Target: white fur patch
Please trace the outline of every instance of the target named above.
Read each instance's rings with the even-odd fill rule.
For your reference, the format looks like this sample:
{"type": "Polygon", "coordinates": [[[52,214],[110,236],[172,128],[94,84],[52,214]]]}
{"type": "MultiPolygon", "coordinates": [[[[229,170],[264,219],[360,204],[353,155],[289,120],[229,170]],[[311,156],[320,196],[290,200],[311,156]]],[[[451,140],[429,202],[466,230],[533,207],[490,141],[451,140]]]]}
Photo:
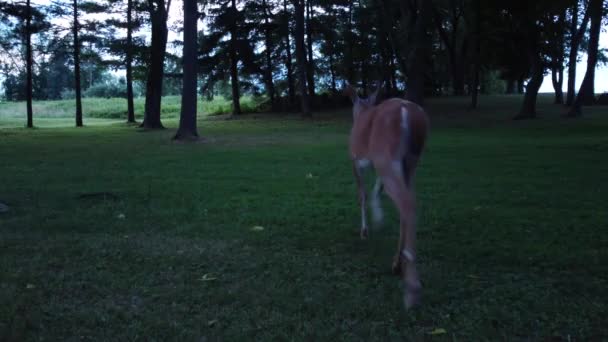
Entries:
{"type": "Polygon", "coordinates": [[[404,259],[409,262],[414,262],[415,257],[414,256],[412,252],[407,249],[404,248],[401,252],[401,254],[404,259]]]}
{"type": "Polygon", "coordinates": [[[363,169],[369,167],[371,163],[370,160],[366,159],[358,159],[356,162],[358,168],[363,169]]]}
{"type": "Polygon", "coordinates": [[[383,211],[381,205],[380,198],[380,194],[381,180],[377,179],[376,183],[372,191],[372,196],[370,202],[370,207],[372,211],[372,219],[377,225],[383,221],[383,211]]]}

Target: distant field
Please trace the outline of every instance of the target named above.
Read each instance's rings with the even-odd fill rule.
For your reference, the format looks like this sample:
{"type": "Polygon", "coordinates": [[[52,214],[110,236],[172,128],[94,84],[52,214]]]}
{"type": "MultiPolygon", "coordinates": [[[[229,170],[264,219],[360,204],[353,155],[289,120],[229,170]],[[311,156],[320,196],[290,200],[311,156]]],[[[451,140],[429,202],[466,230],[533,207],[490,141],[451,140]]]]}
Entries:
{"type": "Polygon", "coordinates": [[[510,121],[520,105],[521,97],[483,97],[480,111],[468,111],[466,98],[442,98],[428,101],[432,128],[429,144],[417,174],[419,268],[424,289],[422,307],[408,312],[403,310],[400,281],[390,273],[390,264],[397,244],[398,220],[390,201],[385,199],[386,223],[365,241],[359,240],[359,208],[346,144],[351,121],[350,110],[315,113],[313,120],[302,120],[296,115],[247,115],[235,120],[200,118],[199,129],[205,141],[189,144],[171,142],[178,120],[165,116],[166,130],[147,132],[109,120],[102,125],[74,129],[72,118],[45,118],[37,122],[68,127],[0,128],[0,201],[11,208],[0,215],[0,341],[112,341],[116,340],[237,341],[437,341],[606,341],[608,309],[608,107],[585,108],[585,118],[573,120],[560,118],[564,107],[552,105],[550,97],[541,97],[538,120],[510,121]]]}
{"type": "MultiPolygon", "coordinates": [[[[85,118],[112,119],[126,119],[127,111],[127,106],[126,99],[120,98],[83,98],[83,114],[85,118]]],[[[75,100],[71,99],[69,100],[39,101],[34,101],[33,105],[34,117],[35,122],[40,118],[63,118],[74,117],[75,109],[75,100]]],[[[213,101],[198,101],[198,112],[201,116],[226,113],[231,113],[231,101],[224,99],[220,97],[216,97],[213,101]]],[[[2,121],[23,118],[25,118],[26,108],[25,102],[0,102],[0,128],[2,125],[2,121]]],[[[180,114],[181,96],[165,96],[162,101],[162,115],[166,118],[175,118],[180,114]]],[[[243,111],[254,111],[255,109],[263,99],[258,99],[250,96],[246,96],[241,99],[241,106],[243,111]]],[[[136,116],[138,119],[142,117],[144,109],[145,98],[137,98],[134,100],[136,116]]]]}

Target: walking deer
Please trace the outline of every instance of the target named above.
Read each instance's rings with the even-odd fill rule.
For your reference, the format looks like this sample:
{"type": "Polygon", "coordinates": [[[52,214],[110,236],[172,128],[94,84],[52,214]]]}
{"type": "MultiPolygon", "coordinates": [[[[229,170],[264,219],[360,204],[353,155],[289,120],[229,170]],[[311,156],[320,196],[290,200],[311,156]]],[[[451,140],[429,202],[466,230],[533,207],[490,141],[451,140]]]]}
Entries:
{"type": "Polygon", "coordinates": [[[353,101],[353,123],[349,144],[361,209],[361,238],[367,238],[369,233],[366,214],[366,204],[367,196],[363,179],[363,171],[372,164],[378,177],[372,191],[371,204],[373,220],[377,222],[382,221],[382,212],[379,199],[380,193],[384,190],[392,200],[399,211],[400,223],[400,235],[397,252],[392,263],[392,272],[402,277],[404,284],[404,302],[407,309],[419,303],[421,289],[421,285],[416,267],[416,257],[415,196],[413,183],[415,170],[424,147],[428,132],[429,122],[424,110],[416,104],[399,98],[388,99],[376,105],[376,98],[380,87],[366,99],[359,98],[355,89],[347,84],[344,91],[353,101]]]}

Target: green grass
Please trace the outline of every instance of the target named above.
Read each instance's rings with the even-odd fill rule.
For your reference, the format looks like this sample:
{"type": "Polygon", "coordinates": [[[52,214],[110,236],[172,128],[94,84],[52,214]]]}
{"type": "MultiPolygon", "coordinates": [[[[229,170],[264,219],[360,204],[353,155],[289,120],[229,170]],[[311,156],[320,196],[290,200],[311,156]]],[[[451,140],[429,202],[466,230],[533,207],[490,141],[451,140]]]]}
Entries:
{"type": "MultiPolygon", "coordinates": [[[[83,114],[86,124],[89,118],[98,119],[126,119],[127,111],[127,103],[125,98],[82,98],[83,114]]],[[[34,122],[36,126],[45,126],[48,122],[44,119],[73,118],[75,114],[75,100],[36,101],[33,102],[34,122]]],[[[26,102],[0,102],[0,127],[14,127],[23,126],[25,122],[26,102]]],[[[217,96],[213,101],[198,101],[198,111],[201,116],[231,113],[231,101],[217,96]]],[[[162,103],[162,115],[166,118],[177,118],[180,112],[181,96],[164,96],[162,103]]],[[[245,95],[241,100],[241,107],[243,112],[255,112],[264,99],[245,95]]],[[[140,120],[143,115],[145,100],[144,98],[135,98],[134,102],[136,118],[140,120]]]]}
{"type": "Polygon", "coordinates": [[[518,110],[519,97],[482,98],[482,113],[467,112],[463,99],[431,100],[432,135],[418,174],[419,231],[418,240],[424,306],[407,313],[402,306],[400,281],[389,273],[398,233],[396,214],[389,201],[384,201],[388,214],[384,228],[372,231],[368,242],[358,239],[359,217],[346,143],[350,120],[348,112],[321,113],[311,122],[289,117],[247,116],[239,120],[202,120],[199,126],[207,141],[191,145],[170,142],[177,121],[165,120],[168,130],[144,133],[121,123],[81,128],[0,129],[0,201],[9,204],[10,212],[0,214],[0,339],[17,340],[331,340],[608,340],[608,247],[606,196],[608,189],[608,119],[605,106],[586,110],[588,116],[577,121],[558,118],[562,110],[541,99],[541,119],[519,123],[507,119],[518,110]],[[78,199],[86,192],[112,192],[117,199],[78,199]],[[430,334],[440,327],[445,334],[430,334]]]}

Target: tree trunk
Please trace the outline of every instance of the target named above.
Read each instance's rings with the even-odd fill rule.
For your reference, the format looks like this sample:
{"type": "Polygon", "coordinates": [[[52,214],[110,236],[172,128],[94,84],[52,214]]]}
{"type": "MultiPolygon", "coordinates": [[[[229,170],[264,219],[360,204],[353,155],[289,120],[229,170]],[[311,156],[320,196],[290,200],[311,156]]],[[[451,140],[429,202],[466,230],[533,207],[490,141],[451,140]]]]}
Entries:
{"type": "Polygon", "coordinates": [[[30,0],[27,0],[26,5],[26,33],[26,72],[27,76],[26,85],[27,115],[27,128],[33,128],[33,107],[32,109],[33,94],[32,67],[33,63],[32,56],[32,49],[31,38],[32,34],[31,21],[31,7],[30,0]]]}
{"type": "Polygon", "coordinates": [[[231,34],[229,51],[230,57],[230,65],[231,81],[232,97],[233,109],[232,116],[241,114],[240,101],[240,96],[238,74],[238,62],[236,48],[236,41],[237,37],[236,26],[237,9],[235,0],[231,0],[232,4],[232,20],[230,28],[230,34],[231,34]]]}
{"type": "Polygon", "coordinates": [[[179,129],[173,139],[176,140],[194,140],[198,139],[197,124],[196,120],[197,114],[197,92],[196,90],[197,84],[197,23],[198,19],[197,6],[197,0],[184,0],[184,8],[183,39],[184,43],[183,48],[183,81],[179,129]]]}
{"type": "Polygon", "coordinates": [[[427,33],[428,19],[430,12],[431,2],[426,1],[418,1],[418,13],[415,25],[414,38],[414,42],[412,54],[413,58],[410,62],[408,73],[408,82],[406,90],[406,98],[422,106],[424,102],[424,87],[426,71],[426,60],[428,56],[428,52],[430,47],[430,40],[427,33]]]}
{"type": "Polygon", "coordinates": [[[297,70],[298,76],[298,86],[300,94],[301,110],[303,117],[311,117],[309,98],[307,93],[306,70],[305,44],[304,35],[304,0],[294,0],[295,12],[295,18],[296,26],[295,31],[296,57],[298,66],[297,70]]]}
{"type": "Polygon", "coordinates": [[[560,13],[556,26],[553,30],[556,36],[552,40],[556,46],[552,46],[551,52],[551,71],[552,83],[555,94],[554,104],[564,104],[563,89],[563,76],[565,47],[564,46],[565,25],[566,9],[565,9],[560,13]]]}
{"type": "Polygon", "coordinates": [[[515,94],[517,90],[517,80],[516,80],[509,78],[506,82],[506,89],[505,93],[508,94],[515,94]]]}
{"type": "Polygon", "coordinates": [[[352,84],[354,81],[354,46],[353,21],[353,11],[354,1],[349,1],[349,8],[348,15],[349,17],[348,22],[347,29],[344,35],[345,37],[346,43],[348,47],[348,53],[345,59],[346,59],[347,81],[352,84]]]}
{"type": "Polygon", "coordinates": [[[307,61],[307,77],[308,91],[310,98],[314,98],[315,94],[314,65],[313,51],[312,28],[312,0],[306,0],[306,27],[307,49],[308,56],[307,61]]]}
{"type": "Polygon", "coordinates": [[[337,93],[336,79],[335,72],[334,59],[333,52],[333,48],[332,51],[329,55],[329,66],[331,85],[331,90],[333,94],[337,93]]]}
{"type": "Polygon", "coordinates": [[[602,18],[603,0],[590,0],[589,6],[590,18],[591,22],[589,43],[587,65],[587,69],[577,96],[570,111],[566,116],[573,117],[577,117],[582,116],[582,112],[581,108],[590,98],[593,103],[594,91],[594,83],[595,69],[597,64],[598,56],[599,40],[602,18]]]}
{"type": "Polygon", "coordinates": [[[78,35],[78,7],[77,0],[73,0],[73,41],[74,45],[73,49],[74,53],[74,61],[75,85],[76,107],[76,127],[83,127],[81,96],[80,53],[80,45],[78,35]]]}
{"type": "Polygon", "coordinates": [[[473,82],[471,88],[472,99],[471,108],[477,108],[478,104],[478,98],[480,78],[481,60],[481,0],[476,0],[475,3],[476,7],[475,26],[475,44],[474,61],[473,82]]]}
{"type": "Polygon", "coordinates": [[[135,123],[134,104],[133,96],[132,73],[133,45],[132,40],[132,22],[133,0],[128,0],[127,5],[127,38],[126,61],[126,73],[127,93],[127,97],[128,113],[127,122],[131,123],[135,123]]]}
{"type": "Polygon", "coordinates": [[[517,80],[517,93],[520,94],[524,94],[524,79],[525,78],[521,77],[517,80]]]}
{"type": "Polygon", "coordinates": [[[563,65],[554,65],[552,69],[552,82],[555,94],[554,104],[564,104],[564,99],[562,87],[563,87],[563,65]]]}
{"type": "MultiPolygon", "coordinates": [[[[292,56],[291,51],[290,32],[290,28],[289,21],[286,17],[285,26],[286,34],[285,39],[286,59],[285,63],[287,71],[288,91],[289,103],[292,104],[295,102],[295,86],[293,76],[292,56]]],[[[283,4],[284,8],[284,12],[287,14],[288,13],[287,8],[287,0],[284,0],[283,4]]]]}
{"type": "Polygon", "coordinates": [[[149,0],[152,29],[151,40],[151,52],[146,85],[146,94],[144,118],[143,122],[141,126],[146,129],[164,129],[161,120],[161,109],[162,89],[164,73],[164,63],[168,31],[167,26],[167,13],[171,0],[169,0],[166,8],[163,0],[149,0]],[[153,1],[157,4],[154,5],[153,1]]]}
{"type": "Polygon", "coordinates": [[[449,34],[444,28],[444,19],[435,6],[433,9],[433,18],[441,39],[445,45],[448,51],[448,59],[450,72],[452,81],[453,95],[458,96],[464,95],[465,91],[464,60],[464,56],[466,49],[466,39],[464,39],[463,47],[458,48],[457,32],[457,28],[459,25],[460,18],[456,13],[456,5],[454,1],[451,1],[452,18],[450,24],[452,28],[449,34]]]}
{"type": "Polygon", "coordinates": [[[526,90],[523,103],[519,114],[514,117],[515,120],[532,118],[536,118],[536,105],[538,93],[544,78],[544,69],[542,55],[537,51],[533,53],[532,68],[532,76],[526,87],[526,90]]]}
{"type": "Polygon", "coordinates": [[[269,21],[269,11],[266,0],[263,0],[264,21],[265,25],[265,46],[266,66],[266,70],[265,74],[267,91],[270,98],[272,110],[276,110],[275,92],[273,79],[272,66],[272,58],[271,54],[272,50],[271,33],[269,21]]]}
{"type": "Polygon", "coordinates": [[[575,92],[576,73],[578,50],[589,20],[589,11],[590,7],[587,8],[580,27],[577,30],[578,20],[578,9],[579,1],[576,1],[571,10],[572,12],[572,21],[570,27],[570,35],[571,35],[569,56],[568,69],[568,77],[567,92],[566,105],[570,107],[573,103],[576,95],[575,92]]]}

